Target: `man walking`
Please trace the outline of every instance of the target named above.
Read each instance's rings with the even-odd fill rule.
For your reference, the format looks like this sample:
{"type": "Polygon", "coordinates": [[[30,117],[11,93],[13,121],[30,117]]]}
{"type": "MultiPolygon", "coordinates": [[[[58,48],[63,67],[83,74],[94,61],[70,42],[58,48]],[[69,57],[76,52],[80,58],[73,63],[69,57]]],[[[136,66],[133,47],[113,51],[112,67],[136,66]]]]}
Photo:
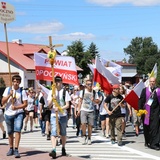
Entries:
{"type": "Polygon", "coordinates": [[[152,77],[149,80],[149,87],[144,88],[141,93],[138,106],[139,106],[139,109],[146,109],[148,113],[146,115],[142,115],[143,125],[145,142],[145,146],[149,147],[152,149],[156,150],[160,150],[160,89],[156,87],[156,78],[152,77]]]}
{"type": "Polygon", "coordinates": [[[106,110],[109,115],[109,120],[111,135],[111,143],[114,144],[115,144],[115,127],[117,131],[117,137],[118,145],[121,146],[122,144],[122,120],[123,118],[121,114],[121,107],[125,107],[126,106],[122,103],[120,103],[123,99],[123,98],[120,94],[119,89],[120,91],[120,86],[118,84],[114,84],[112,88],[113,88],[112,94],[111,94],[106,97],[104,106],[106,110]]]}
{"type": "Polygon", "coordinates": [[[2,105],[6,104],[5,113],[4,112],[8,135],[9,143],[10,148],[7,154],[7,156],[15,155],[15,158],[20,158],[20,155],[18,149],[20,141],[21,135],[21,131],[23,126],[24,112],[24,108],[27,107],[27,96],[26,92],[19,87],[19,86],[21,82],[21,77],[18,75],[16,75],[12,77],[12,88],[8,87],[5,90],[3,94],[2,103],[2,105]],[[15,134],[15,146],[14,143],[14,132],[15,134]]]}
{"type": "Polygon", "coordinates": [[[88,124],[88,145],[91,145],[91,140],[92,128],[94,124],[94,107],[95,103],[98,104],[99,102],[99,98],[98,93],[95,92],[92,88],[92,81],[90,80],[86,80],[86,87],[85,89],[80,91],[79,98],[79,112],[82,126],[83,140],[82,145],[83,145],[87,144],[86,127],[88,124]]]}
{"type": "Polygon", "coordinates": [[[68,119],[67,114],[67,110],[65,109],[69,108],[69,102],[71,99],[69,94],[68,91],[66,91],[64,92],[62,81],[62,78],[58,76],[56,78],[55,76],[56,90],[56,97],[52,97],[52,91],[50,91],[50,92],[47,99],[48,101],[48,105],[50,109],[51,107],[51,121],[50,119],[51,127],[51,134],[52,150],[49,154],[52,158],[56,158],[56,142],[58,136],[57,134],[57,127],[61,128],[60,129],[60,133],[62,144],[62,156],[67,156],[65,148],[66,140],[66,131],[68,119]],[[62,113],[58,111],[58,107],[53,103],[53,98],[57,98],[56,99],[59,105],[63,111],[63,113],[62,113]],[[56,112],[58,112],[58,119],[59,125],[60,126],[56,126],[56,112]],[[65,96],[64,94],[65,92],[65,96]]]}

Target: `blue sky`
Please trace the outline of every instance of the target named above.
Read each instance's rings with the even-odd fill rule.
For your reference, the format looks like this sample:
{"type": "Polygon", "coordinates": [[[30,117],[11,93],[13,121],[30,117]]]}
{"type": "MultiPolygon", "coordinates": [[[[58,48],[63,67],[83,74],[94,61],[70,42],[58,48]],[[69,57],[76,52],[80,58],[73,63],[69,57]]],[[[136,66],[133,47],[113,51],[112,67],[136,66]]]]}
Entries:
{"type": "MultiPolygon", "coordinates": [[[[121,60],[124,58],[129,58],[123,53],[123,48],[126,48],[130,43],[133,38],[137,37],[152,37],[154,42],[158,45],[158,48],[160,48],[160,19],[159,21],[160,13],[160,0],[44,0],[46,1],[38,0],[8,0],[7,2],[11,4],[15,7],[16,15],[16,20],[8,24],[7,25],[8,37],[8,41],[12,41],[14,39],[21,39],[23,43],[44,44],[48,45],[48,36],[52,36],[53,44],[61,44],[65,45],[56,49],[60,52],[66,50],[68,45],[71,45],[72,42],[76,40],[80,40],[83,42],[87,49],[91,42],[95,43],[102,58],[110,60],[121,60]]],[[[5,41],[5,36],[3,24],[0,24],[0,41],[5,41]]]]}

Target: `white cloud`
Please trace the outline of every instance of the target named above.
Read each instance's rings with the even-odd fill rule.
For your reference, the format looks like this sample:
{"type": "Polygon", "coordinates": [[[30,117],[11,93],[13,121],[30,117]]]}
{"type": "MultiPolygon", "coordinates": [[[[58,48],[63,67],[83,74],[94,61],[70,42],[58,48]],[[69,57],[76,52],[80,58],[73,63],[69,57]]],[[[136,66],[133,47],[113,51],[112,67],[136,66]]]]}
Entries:
{"type": "MultiPolygon", "coordinates": [[[[86,34],[87,33],[78,32],[74,32],[76,33],[72,33],[60,35],[56,34],[52,35],[53,38],[54,36],[54,40],[67,40],[71,41],[80,40],[78,39],[83,40],[91,40],[95,39],[95,35],[94,35],[90,33],[86,34]]],[[[42,43],[43,39],[45,41],[47,41],[45,40],[49,38],[47,36],[46,38],[41,36],[39,36],[35,37],[36,42],[37,41],[41,41],[42,43]]]]}
{"type": "Polygon", "coordinates": [[[160,0],[87,0],[88,2],[101,5],[104,6],[112,6],[120,4],[131,4],[135,6],[151,6],[160,4],[160,0]]]}
{"type": "Polygon", "coordinates": [[[55,33],[63,29],[63,24],[59,22],[42,22],[40,23],[28,24],[25,26],[19,27],[21,26],[17,27],[14,27],[8,28],[8,31],[13,32],[17,32],[21,33],[19,32],[27,33],[42,34],[51,33],[55,33]]]}
{"type": "Polygon", "coordinates": [[[89,33],[88,34],[80,32],[74,32],[76,33],[72,33],[61,35],[54,35],[55,39],[60,40],[75,40],[79,39],[84,40],[90,40],[95,38],[95,36],[93,34],[89,33]]]}

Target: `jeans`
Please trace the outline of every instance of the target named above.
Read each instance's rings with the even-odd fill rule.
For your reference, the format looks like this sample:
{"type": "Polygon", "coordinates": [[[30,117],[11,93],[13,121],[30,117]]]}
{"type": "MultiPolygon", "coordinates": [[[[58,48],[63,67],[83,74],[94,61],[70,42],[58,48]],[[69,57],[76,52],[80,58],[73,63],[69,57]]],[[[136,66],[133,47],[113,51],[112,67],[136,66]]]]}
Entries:
{"type": "Polygon", "coordinates": [[[94,128],[96,128],[100,127],[100,121],[99,114],[99,110],[96,109],[96,106],[94,109],[94,128]]]}
{"type": "Polygon", "coordinates": [[[9,135],[14,133],[15,132],[21,132],[23,125],[23,119],[24,115],[23,112],[21,113],[19,113],[15,115],[10,116],[6,115],[5,116],[5,120],[7,127],[8,133],[9,135]]]}
{"type": "Polygon", "coordinates": [[[76,121],[74,112],[75,108],[72,108],[72,117],[73,123],[73,127],[76,126],[76,121]]]}
{"type": "Polygon", "coordinates": [[[40,114],[38,113],[39,124],[41,129],[41,133],[44,134],[45,132],[46,124],[44,119],[42,117],[42,121],[40,118],[40,114]]]}
{"type": "MultiPolygon", "coordinates": [[[[61,116],[63,117],[59,117],[58,119],[60,131],[60,135],[62,136],[66,136],[66,130],[67,126],[68,118],[67,116],[61,116]]],[[[51,136],[57,136],[57,132],[56,117],[55,116],[51,116],[51,136]]]]}

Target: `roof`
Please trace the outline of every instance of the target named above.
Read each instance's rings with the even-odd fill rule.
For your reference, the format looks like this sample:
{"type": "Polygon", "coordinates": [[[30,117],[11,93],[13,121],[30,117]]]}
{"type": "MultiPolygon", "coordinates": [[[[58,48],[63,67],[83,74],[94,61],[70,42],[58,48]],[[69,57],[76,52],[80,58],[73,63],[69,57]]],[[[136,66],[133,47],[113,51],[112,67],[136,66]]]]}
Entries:
{"type": "Polygon", "coordinates": [[[117,61],[114,63],[116,63],[122,66],[136,66],[136,64],[132,64],[122,61],[117,61]]]}
{"type": "MultiPolygon", "coordinates": [[[[9,53],[10,61],[12,61],[16,64],[22,67],[23,69],[28,70],[35,70],[34,60],[30,57],[33,56],[35,52],[48,53],[49,49],[46,45],[37,44],[33,44],[21,43],[20,44],[15,42],[8,42],[9,53]]],[[[7,57],[7,51],[6,42],[0,41],[0,53],[7,57]]],[[[79,66],[76,67],[78,71],[82,71],[82,70],[79,66]]],[[[61,54],[57,51],[59,55],[61,54]]]]}
{"type": "MultiPolygon", "coordinates": [[[[10,60],[12,61],[23,68],[23,69],[28,70],[35,70],[34,61],[28,56],[30,55],[34,55],[35,52],[41,52],[43,48],[43,52],[46,53],[49,51],[49,47],[48,49],[45,45],[31,44],[25,44],[27,43],[21,44],[10,42],[8,42],[9,54],[10,60]],[[28,53],[29,55],[27,55],[28,53]]],[[[0,51],[3,55],[7,57],[7,51],[6,42],[4,42],[0,41],[0,51]]]]}
{"type": "Polygon", "coordinates": [[[122,75],[120,76],[125,77],[133,77],[137,75],[137,73],[122,73],[122,75]]]}

